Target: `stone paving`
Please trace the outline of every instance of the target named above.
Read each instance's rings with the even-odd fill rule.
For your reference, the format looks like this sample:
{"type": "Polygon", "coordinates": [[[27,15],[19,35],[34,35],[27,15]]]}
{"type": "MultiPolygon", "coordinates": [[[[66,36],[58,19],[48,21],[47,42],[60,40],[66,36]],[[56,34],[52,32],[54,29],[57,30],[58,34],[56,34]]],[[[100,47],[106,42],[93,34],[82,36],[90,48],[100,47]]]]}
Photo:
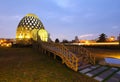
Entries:
{"type": "Polygon", "coordinates": [[[120,68],[113,67],[109,67],[105,66],[96,65],[94,66],[89,66],[85,68],[80,70],[79,72],[83,74],[87,74],[86,75],[95,79],[100,82],[120,82],[120,68]]]}
{"type": "Polygon", "coordinates": [[[91,77],[107,69],[107,67],[103,66],[99,68],[88,73],[85,74],[90,77],[91,77]]]}
{"type": "Polygon", "coordinates": [[[111,78],[106,81],[107,82],[120,82],[120,71],[118,71],[118,72],[114,74],[111,78]]]}
{"type": "Polygon", "coordinates": [[[110,69],[95,77],[93,78],[99,81],[102,81],[113,73],[119,69],[116,68],[110,68],[110,69]]]}
{"type": "Polygon", "coordinates": [[[90,64],[83,66],[79,66],[78,70],[81,70],[90,66],[92,65],[90,64]]]}
{"type": "Polygon", "coordinates": [[[99,67],[99,65],[94,65],[96,66],[91,66],[82,70],[78,71],[81,73],[85,73],[95,69],[99,67]]]}

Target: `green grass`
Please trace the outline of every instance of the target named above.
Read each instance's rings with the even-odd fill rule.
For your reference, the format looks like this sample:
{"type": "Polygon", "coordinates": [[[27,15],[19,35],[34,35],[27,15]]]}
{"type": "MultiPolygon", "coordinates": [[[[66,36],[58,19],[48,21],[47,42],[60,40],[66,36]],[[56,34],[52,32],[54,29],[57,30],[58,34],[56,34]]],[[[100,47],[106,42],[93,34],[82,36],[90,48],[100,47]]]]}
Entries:
{"type": "Polygon", "coordinates": [[[47,55],[46,55],[39,53],[33,49],[31,48],[0,48],[0,82],[98,82],[94,80],[93,79],[81,74],[77,72],[75,72],[70,69],[63,64],[58,59],[54,60],[54,58],[47,55]]]}

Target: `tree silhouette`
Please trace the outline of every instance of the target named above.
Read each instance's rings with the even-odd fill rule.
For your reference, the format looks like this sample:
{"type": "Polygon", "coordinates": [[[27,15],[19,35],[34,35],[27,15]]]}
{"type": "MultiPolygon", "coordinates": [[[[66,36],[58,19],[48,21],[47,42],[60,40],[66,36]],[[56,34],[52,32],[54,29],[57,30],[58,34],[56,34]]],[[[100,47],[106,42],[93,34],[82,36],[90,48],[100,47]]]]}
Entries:
{"type": "Polygon", "coordinates": [[[102,33],[102,35],[101,33],[97,42],[106,42],[107,37],[106,34],[102,33]]]}
{"type": "Polygon", "coordinates": [[[69,43],[69,41],[65,39],[63,39],[62,43],[69,43]]]}
{"type": "Polygon", "coordinates": [[[58,38],[55,40],[55,43],[59,43],[60,42],[58,38]]]}

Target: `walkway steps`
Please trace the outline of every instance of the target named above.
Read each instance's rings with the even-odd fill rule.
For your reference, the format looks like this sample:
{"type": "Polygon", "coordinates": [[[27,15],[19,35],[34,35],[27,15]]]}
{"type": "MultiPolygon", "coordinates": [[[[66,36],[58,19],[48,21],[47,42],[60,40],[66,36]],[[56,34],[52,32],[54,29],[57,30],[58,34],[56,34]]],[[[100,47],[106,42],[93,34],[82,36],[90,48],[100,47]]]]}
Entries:
{"type": "Polygon", "coordinates": [[[103,66],[99,68],[88,73],[85,74],[90,77],[91,77],[96,75],[106,70],[107,69],[109,68],[107,67],[103,66]]]}
{"type": "Polygon", "coordinates": [[[108,77],[116,71],[119,69],[116,68],[110,68],[110,69],[95,77],[93,78],[101,82],[102,81],[106,78],[108,77]]]}
{"type": "Polygon", "coordinates": [[[91,66],[91,64],[86,64],[88,65],[80,66],[79,65],[78,70],[81,70],[91,66]]]}
{"type": "Polygon", "coordinates": [[[111,78],[106,81],[107,82],[120,82],[120,71],[118,71],[118,72],[114,74],[111,78]]]}
{"type": "Polygon", "coordinates": [[[79,69],[79,73],[85,74],[86,75],[100,82],[120,82],[120,68],[112,67],[103,66],[99,65],[93,65],[95,66],[90,65],[90,66],[83,67],[80,71],[79,69]]]}
{"type": "Polygon", "coordinates": [[[84,74],[85,73],[86,73],[99,67],[99,65],[94,65],[96,66],[91,66],[80,71],[79,72],[84,74]]]}

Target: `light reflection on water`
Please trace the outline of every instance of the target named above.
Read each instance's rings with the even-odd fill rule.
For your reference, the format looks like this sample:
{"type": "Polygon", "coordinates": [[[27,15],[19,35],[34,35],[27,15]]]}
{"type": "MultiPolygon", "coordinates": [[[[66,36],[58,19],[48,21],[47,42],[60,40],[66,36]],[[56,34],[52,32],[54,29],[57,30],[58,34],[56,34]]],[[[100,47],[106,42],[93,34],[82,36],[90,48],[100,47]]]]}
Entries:
{"type": "Polygon", "coordinates": [[[120,59],[114,58],[105,58],[105,60],[107,63],[116,64],[120,64],[120,59]]]}

